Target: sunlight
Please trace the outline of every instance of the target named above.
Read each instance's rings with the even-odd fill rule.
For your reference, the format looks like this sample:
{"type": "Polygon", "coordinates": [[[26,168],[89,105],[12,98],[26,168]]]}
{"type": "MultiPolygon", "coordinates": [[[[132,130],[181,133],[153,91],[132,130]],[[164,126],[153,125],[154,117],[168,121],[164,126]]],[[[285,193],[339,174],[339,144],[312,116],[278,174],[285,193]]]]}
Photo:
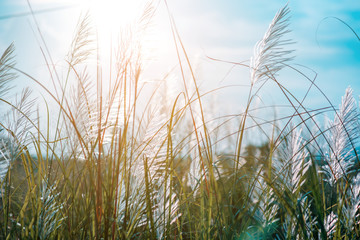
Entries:
{"type": "Polygon", "coordinates": [[[0,239],[289,239],[355,239],[360,239],[360,134],[359,83],[358,32],[354,13],[360,13],[360,6],[347,4],[302,3],[273,1],[259,8],[258,1],[237,1],[75,0],[43,0],[0,1],[0,228],[0,239]],[[354,34],[351,39],[334,28],[333,21],[340,21],[347,32],[354,34]],[[356,86],[346,88],[344,97],[333,100],[338,93],[327,86],[341,90],[343,84],[356,86]],[[337,14],[323,15],[330,9],[342,10],[337,14]],[[262,35],[257,34],[259,29],[267,30],[262,35]]]}
{"type": "Polygon", "coordinates": [[[120,32],[124,28],[133,22],[137,15],[139,11],[139,1],[117,0],[92,0],[90,7],[91,14],[93,15],[96,25],[99,38],[103,41],[109,43],[111,36],[116,37],[120,32]]]}
{"type": "Polygon", "coordinates": [[[92,12],[93,10],[97,23],[103,27],[109,28],[114,27],[129,21],[133,19],[136,14],[138,9],[139,1],[117,0],[93,0],[91,6],[92,12]]]}

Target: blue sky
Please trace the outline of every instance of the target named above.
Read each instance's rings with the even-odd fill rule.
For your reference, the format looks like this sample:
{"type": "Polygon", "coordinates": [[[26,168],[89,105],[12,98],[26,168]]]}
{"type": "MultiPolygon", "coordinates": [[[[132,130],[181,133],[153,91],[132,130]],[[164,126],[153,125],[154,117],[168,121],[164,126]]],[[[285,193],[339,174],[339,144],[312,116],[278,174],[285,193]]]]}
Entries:
{"type": "MultiPolygon", "coordinates": [[[[288,2],[280,0],[269,1],[261,0],[244,1],[240,0],[217,1],[213,0],[168,0],[168,4],[177,24],[180,34],[195,67],[203,92],[213,88],[235,84],[241,85],[249,83],[249,70],[243,67],[232,68],[229,64],[210,61],[207,56],[229,61],[238,62],[249,60],[252,55],[255,43],[261,39],[276,12],[288,2]]],[[[303,65],[317,72],[316,82],[337,107],[347,86],[352,86],[357,101],[360,93],[360,42],[346,26],[332,17],[340,18],[360,34],[360,2],[348,0],[344,1],[315,0],[289,1],[291,19],[289,27],[292,31],[289,35],[296,43],[289,47],[296,50],[293,64],[303,65]]],[[[67,53],[79,14],[87,9],[77,1],[41,0],[30,1],[34,11],[49,8],[76,5],[72,8],[49,12],[35,15],[55,63],[61,68],[65,54],[67,53]]],[[[32,16],[0,19],[0,51],[4,50],[11,42],[15,42],[18,67],[45,82],[49,80],[46,66],[39,47],[39,37],[32,16]]],[[[150,49],[149,78],[162,78],[176,63],[176,57],[164,4],[161,2],[152,27],[152,32],[145,46],[150,49]]],[[[221,91],[216,98],[220,105],[227,109],[240,109],[248,88],[232,87],[221,91]]],[[[281,82],[299,97],[305,93],[309,85],[305,79],[292,71],[284,70],[279,77],[281,82]]],[[[26,0],[0,0],[0,17],[29,11],[26,0]]],[[[263,100],[280,105],[284,100],[274,86],[268,85],[262,92],[263,100]]],[[[328,105],[316,90],[310,92],[306,105],[312,108],[328,105]]],[[[18,86],[32,85],[27,79],[20,77],[18,86]]],[[[314,73],[302,67],[298,67],[312,78],[314,73]]]]}

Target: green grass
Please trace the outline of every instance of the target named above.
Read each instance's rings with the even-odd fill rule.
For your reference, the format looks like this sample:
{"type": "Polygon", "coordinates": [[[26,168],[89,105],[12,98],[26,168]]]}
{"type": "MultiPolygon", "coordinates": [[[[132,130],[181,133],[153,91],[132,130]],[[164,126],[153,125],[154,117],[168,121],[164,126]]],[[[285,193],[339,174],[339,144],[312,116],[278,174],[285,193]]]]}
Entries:
{"type": "MultiPolygon", "coordinates": [[[[281,69],[288,68],[303,74],[291,65],[292,56],[291,41],[287,40],[289,7],[285,6],[276,15],[263,38],[255,47],[255,53],[248,68],[251,76],[248,98],[244,112],[216,118],[209,116],[211,106],[203,99],[216,94],[216,90],[204,93],[198,86],[196,76],[172,15],[168,11],[183,84],[183,88],[174,93],[168,88],[168,75],[149,93],[145,91],[146,85],[142,80],[143,64],[140,48],[133,35],[124,35],[111,64],[110,87],[105,89],[102,65],[93,66],[87,62],[92,56],[100,60],[88,14],[81,18],[67,58],[67,68],[62,75],[55,69],[49,69],[55,89],[52,93],[41,81],[16,68],[13,56],[14,44],[5,50],[0,60],[0,99],[4,107],[11,109],[1,118],[0,167],[0,235],[2,239],[356,239],[360,238],[359,226],[360,184],[357,150],[359,135],[359,110],[351,89],[347,89],[338,110],[331,103],[325,108],[310,110],[303,104],[306,96],[299,100],[276,79],[281,69]],[[268,121],[256,117],[254,103],[264,86],[272,82],[281,90],[293,113],[286,117],[268,121]],[[58,107],[56,114],[49,110],[50,102],[45,101],[45,121],[40,116],[39,110],[35,109],[31,91],[27,88],[13,101],[7,96],[13,80],[20,74],[41,87],[58,107]],[[258,145],[248,144],[247,135],[254,129],[267,140],[258,145]],[[315,119],[329,112],[334,113],[334,119],[323,126],[315,119]]],[[[155,10],[148,4],[139,22],[144,32],[155,10]]],[[[322,93],[313,80],[304,75],[305,80],[322,93]]],[[[45,51],[44,58],[50,64],[52,60],[45,51]]]]}

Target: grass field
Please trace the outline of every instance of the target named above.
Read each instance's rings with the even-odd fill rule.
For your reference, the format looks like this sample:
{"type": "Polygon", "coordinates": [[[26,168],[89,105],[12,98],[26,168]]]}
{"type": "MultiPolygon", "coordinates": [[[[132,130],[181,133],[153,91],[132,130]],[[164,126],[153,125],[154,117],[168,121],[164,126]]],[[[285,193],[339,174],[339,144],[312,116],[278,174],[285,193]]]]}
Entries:
{"type": "MultiPolygon", "coordinates": [[[[102,68],[101,64],[89,64],[89,58],[99,59],[95,36],[89,15],[81,16],[66,59],[67,69],[49,69],[55,87],[53,92],[40,79],[36,79],[16,67],[15,47],[12,43],[0,57],[0,97],[2,109],[9,109],[0,120],[0,233],[1,239],[360,239],[359,210],[360,203],[359,146],[360,133],[359,108],[351,88],[346,89],[340,106],[334,106],[312,78],[303,75],[303,80],[322,95],[328,106],[320,109],[310,109],[303,104],[307,96],[298,98],[277,79],[283,68],[299,71],[291,64],[294,57],[292,40],[288,40],[290,10],[287,5],[278,11],[263,37],[256,45],[249,65],[243,64],[249,71],[250,78],[247,102],[243,107],[244,111],[218,117],[210,115],[212,106],[203,98],[216,95],[216,90],[202,93],[192,64],[176,28],[175,20],[169,14],[182,82],[182,88],[170,89],[169,76],[158,76],[162,79],[149,90],[142,77],[143,65],[141,45],[136,32],[123,36],[123,42],[110,51],[116,52],[110,63],[110,68],[102,68]],[[253,114],[257,107],[255,102],[269,82],[277,86],[291,107],[291,114],[271,121],[258,119],[253,114]],[[27,78],[43,90],[44,96],[57,104],[56,115],[46,99],[34,98],[30,88],[20,89],[15,100],[8,100],[13,80],[20,75],[27,78]],[[251,144],[249,138],[267,139],[257,144],[251,144]],[[45,107],[40,110],[34,107],[40,100],[45,107]]],[[[155,11],[153,6],[148,4],[137,22],[139,31],[145,31],[155,11]]],[[[51,59],[44,57],[51,67],[51,59]]]]}

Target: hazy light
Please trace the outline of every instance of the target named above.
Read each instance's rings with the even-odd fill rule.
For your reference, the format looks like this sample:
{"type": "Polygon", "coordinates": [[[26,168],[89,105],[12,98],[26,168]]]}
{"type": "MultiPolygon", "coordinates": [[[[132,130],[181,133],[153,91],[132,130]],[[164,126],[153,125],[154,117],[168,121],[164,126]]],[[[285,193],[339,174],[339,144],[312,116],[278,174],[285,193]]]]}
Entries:
{"type": "Polygon", "coordinates": [[[137,15],[139,12],[139,1],[119,0],[93,0],[90,5],[90,11],[95,21],[99,40],[105,42],[100,44],[102,45],[110,42],[111,36],[116,37],[127,27],[135,20],[137,15]]]}

